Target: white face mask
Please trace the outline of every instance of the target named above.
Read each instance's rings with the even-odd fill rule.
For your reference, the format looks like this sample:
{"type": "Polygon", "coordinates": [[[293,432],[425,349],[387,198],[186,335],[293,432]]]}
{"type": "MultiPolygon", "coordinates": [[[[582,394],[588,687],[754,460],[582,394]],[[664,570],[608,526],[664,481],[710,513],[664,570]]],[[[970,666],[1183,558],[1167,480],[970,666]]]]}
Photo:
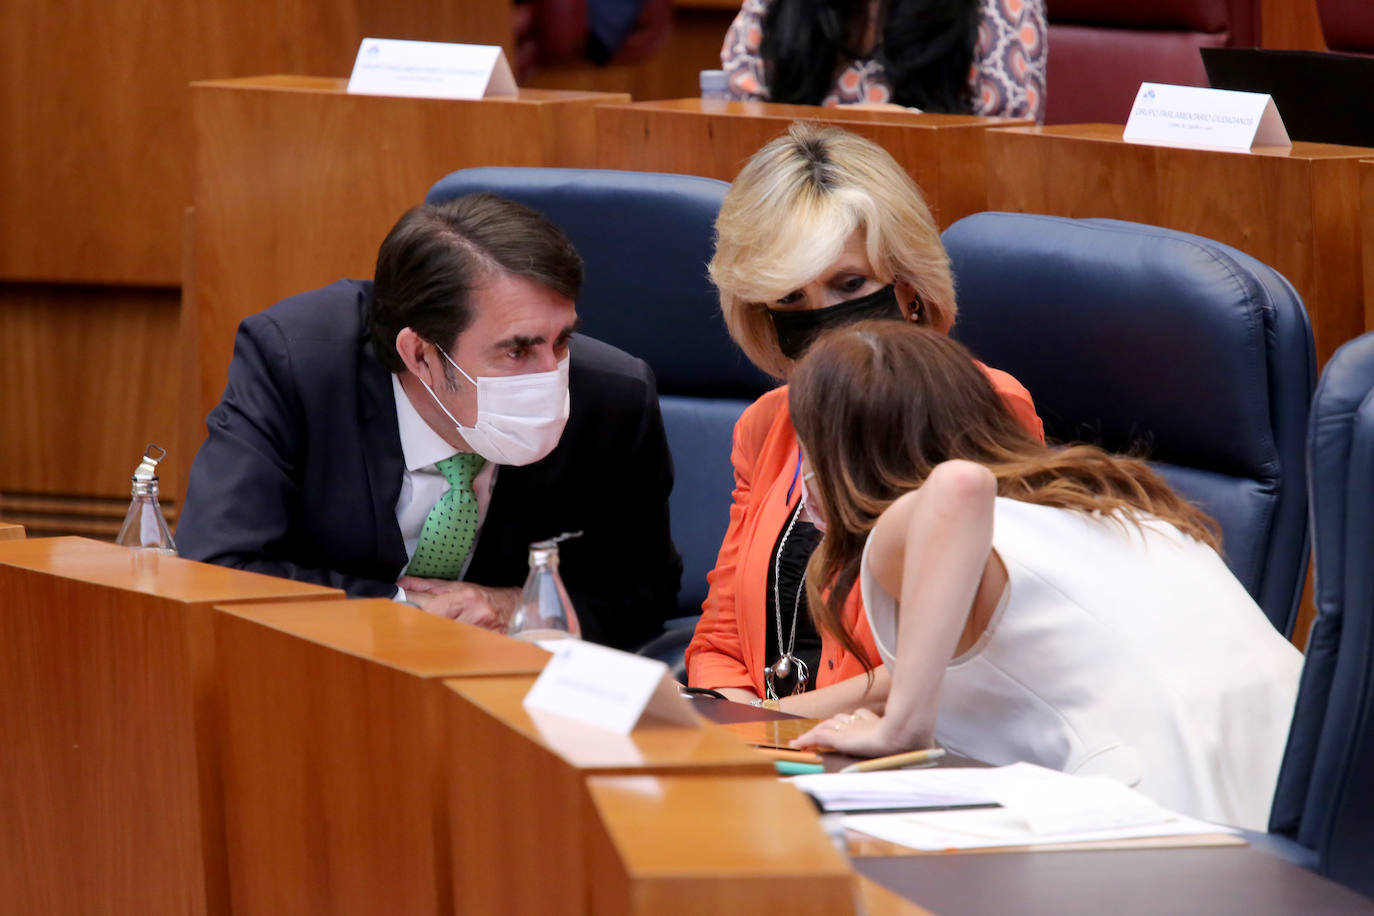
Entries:
{"type": "Polygon", "coordinates": [[[441,349],[436,347],[446,360],[477,389],[477,418],[474,427],[466,427],[459,423],[425,381],[419,380],[475,453],[499,465],[521,466],[533,463],[548,455],[558,443],[570,411],[569,376],[570,356],[565,356],[553,371],[507,376],[483,376],[473,379],[441,349]]]}
{"type": "Polygon", "coordinates": [[[823,515],[815,508],[816,504],[808,501],[808,491],[806,483],[807,479],[814,477],[813,472],[802,475],[800,482],[800,499],[802,510],[802,517],[810,520],[817,530],[824,534],[828,529],[823,515]]]}

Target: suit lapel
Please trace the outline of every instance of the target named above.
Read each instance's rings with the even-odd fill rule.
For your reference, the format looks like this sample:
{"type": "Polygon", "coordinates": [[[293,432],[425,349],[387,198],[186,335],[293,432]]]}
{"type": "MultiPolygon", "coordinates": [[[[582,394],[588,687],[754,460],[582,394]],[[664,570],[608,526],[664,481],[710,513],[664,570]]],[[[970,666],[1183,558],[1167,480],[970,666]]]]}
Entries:
{"type": "Polygon", "coordinates": [[[396,517],[396,505],[399,498],[404,468],[404,463],[390,373],[376,359],[370,342],[364,342],[360,356],[360,396],[359,407],[362,444],[371,494],[379,560],[388,566],[394,566],[398,574],[407,561],[404,543],[396,517]]]}

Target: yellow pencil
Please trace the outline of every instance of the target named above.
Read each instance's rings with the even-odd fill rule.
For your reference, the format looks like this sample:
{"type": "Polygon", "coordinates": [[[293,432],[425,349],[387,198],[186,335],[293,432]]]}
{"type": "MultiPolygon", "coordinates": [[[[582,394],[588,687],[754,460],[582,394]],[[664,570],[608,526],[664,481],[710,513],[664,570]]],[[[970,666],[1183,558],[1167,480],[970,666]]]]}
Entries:
{"type": "Polygon", "coordinates": [[[931,748],[870,759],[841,768],[840,773],[868,772],[901,768],[937,760],[945,755],[946,751],[942,748],[931,748]]]}

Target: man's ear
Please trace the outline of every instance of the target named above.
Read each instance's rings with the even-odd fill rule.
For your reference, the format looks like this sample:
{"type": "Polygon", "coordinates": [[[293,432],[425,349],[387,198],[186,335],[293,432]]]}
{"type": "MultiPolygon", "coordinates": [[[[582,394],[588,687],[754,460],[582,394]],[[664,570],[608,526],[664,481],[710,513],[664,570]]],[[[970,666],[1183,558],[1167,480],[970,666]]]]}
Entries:
{"type": "Polygon", "coordinates": [[[398,332],[395,343],[397,353],[408,371],[433,387],[435,381],[433,377],[436,368],[431,365],[434,358],[432,351],[427,342],[409,327],[405,327],[398,332]]]}

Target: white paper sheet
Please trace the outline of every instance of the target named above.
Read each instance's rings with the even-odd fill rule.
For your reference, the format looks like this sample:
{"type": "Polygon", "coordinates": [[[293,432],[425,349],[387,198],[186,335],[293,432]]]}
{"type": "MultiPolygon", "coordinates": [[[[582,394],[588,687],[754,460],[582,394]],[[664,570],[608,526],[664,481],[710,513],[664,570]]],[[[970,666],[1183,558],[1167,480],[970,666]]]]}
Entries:
{"type": "Polygon", "coordinates": [[[1024,818],[1007,808],[982,808],[956,811],[941,811],[895,814],[862,814],[843,817],[843,824],[847,828],[900,845],[920,850],[935,851],[999,847],[1095,842],[1125,839],[1227,833],[1237,833],[1234,829],[1176,815],[1165,821],[1155,824],[1105,830],[1050,834],[1032,833],[1024,818]]]}

